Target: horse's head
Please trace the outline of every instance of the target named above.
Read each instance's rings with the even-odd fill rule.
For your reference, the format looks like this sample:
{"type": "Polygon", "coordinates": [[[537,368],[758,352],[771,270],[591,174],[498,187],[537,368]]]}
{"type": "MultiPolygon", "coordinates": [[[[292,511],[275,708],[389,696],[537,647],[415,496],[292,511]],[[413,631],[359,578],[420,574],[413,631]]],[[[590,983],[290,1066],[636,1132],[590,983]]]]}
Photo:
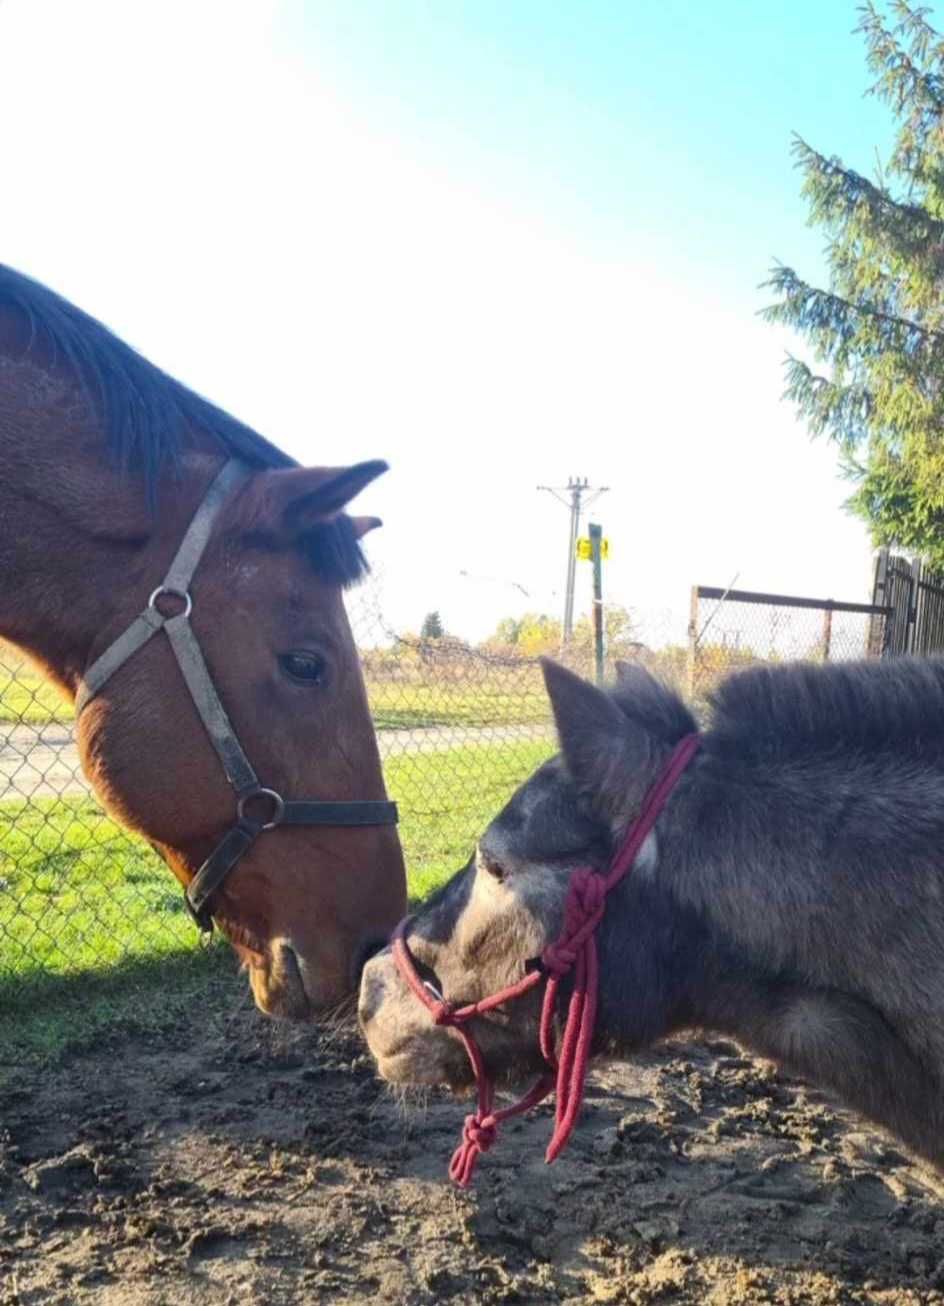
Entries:
{"type": "MultiPolygon", "coordinates": [[[[258,470],[223,503],[190,586],[193,606],[190,622],[217,694],[259,782],[288,800],[353,802],[385,799],[384,783],[355,645],[342,600],[342,588],[365,569],[358,540],[377,520],[347,517],[343,507],[384,465],[370,462],[346,469],[258,470]]],[[[352,991],[370,947],[386,937],[404,907],[404,869],[395,828],[389,824],[350,828],[327,824],[276,827],[257,838],[209,899],[209,910],[246,962],[257,1004],[269,1013],[302,1018],[336,1004],[352,991]]],[[[78,740],[87,773],[109,812],[150,839],[185,885],[236,822],[236,800],[165,634],[149,641],[115,671],[79,715],[78,740]]],[[[144,540],[128,537],[126,575],[115,598],[115,620],[98,633],[90,656],[95,659],[121,635],[163,575],[216,469],[208,458],[187,458],[186,475],[162,485],[157,523],[144,540]]]]}

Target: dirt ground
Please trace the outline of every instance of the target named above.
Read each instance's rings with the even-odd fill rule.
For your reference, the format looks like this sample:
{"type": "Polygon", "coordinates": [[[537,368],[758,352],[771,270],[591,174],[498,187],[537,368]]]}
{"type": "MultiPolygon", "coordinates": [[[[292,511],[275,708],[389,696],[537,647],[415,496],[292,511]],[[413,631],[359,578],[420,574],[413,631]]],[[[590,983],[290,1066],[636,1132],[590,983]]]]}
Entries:
{"type": "Polygon", "coordinates": [[[475,1190],[458,1194],[444,1176],[464,1108],[442,1096],[407,1114],[381,1086],[353,1035],[293,1034],[241,1010],[222,1022],[196,1010],[188,1025],[156,1038],[125,1037],[43,1075],[17,1081],[0,1096],[0,1300],[3,1306],[97,1304],[101,1306],[390,1302],[871,1303],[944,1303],[944,1181],[909,1161],[896,1147],[803,1088],[720,1042],[670,1043],[632,1066],[597,1070],[581,1125],[564,1157],[550,1169],[541,1160],[550,1125],[547,1110],[507,1128],[498,1148],[480,1162],[475,1190]]]}

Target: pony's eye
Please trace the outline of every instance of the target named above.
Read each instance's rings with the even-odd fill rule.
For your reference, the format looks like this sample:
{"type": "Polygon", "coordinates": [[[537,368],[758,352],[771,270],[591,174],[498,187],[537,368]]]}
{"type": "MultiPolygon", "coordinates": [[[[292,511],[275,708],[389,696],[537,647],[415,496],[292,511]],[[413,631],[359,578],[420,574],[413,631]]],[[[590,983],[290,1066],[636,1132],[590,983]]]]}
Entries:
{"type": "Polygon", "coordinates": [[[502,882],[505,878],[506,872],[505,868],[496,858],[485,852],[479,847],[477,854],[477,866],[495,879],[502,882]]]}
{"type": "Polygon", "coordinates": [[[323,658],[313,653],[301,652],[292,652],[284,654],[279,657],[279,664],[283,672],[292,680],[308,685],[319,685],[323,683],[325,672],[325,662],[323,658]]]}

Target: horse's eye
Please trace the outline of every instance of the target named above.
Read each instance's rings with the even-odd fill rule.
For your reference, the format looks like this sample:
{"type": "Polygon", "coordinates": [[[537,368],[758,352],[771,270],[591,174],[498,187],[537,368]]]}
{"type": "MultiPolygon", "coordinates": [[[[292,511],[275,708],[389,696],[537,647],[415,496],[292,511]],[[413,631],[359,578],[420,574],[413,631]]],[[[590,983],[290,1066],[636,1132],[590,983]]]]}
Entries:
{"type": "Polygon", "coordinates": [[[292,652],[284,654],[279,657],[279,664],[283,672],[294,681],[308,685],[318,685],[323,682],[325,671],[325,662],[323,658],[313,653],[301,652],[292,652]]]}

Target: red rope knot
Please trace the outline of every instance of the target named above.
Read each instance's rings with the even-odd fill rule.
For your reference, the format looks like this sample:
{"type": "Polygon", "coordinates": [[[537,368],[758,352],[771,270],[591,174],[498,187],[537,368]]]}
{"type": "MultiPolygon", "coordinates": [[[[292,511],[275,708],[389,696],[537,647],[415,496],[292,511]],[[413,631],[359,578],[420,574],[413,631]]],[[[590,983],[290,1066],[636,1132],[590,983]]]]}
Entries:
{"type": "Polygon", "coordinates": [[[443,999],[435,1001],[430,1008],[430,1011],[433,1022],[436,1026],[443,1026],[451,1024],[455,1009],[451,1003],[443,999]]]}
{"type": "Polygon", "coordinates": [[[603,876],[588,868],[581,868],[572,876],[565,908],[565,927],[568,934],[581,928],[591,918],[602,914],[607,892],[606,882],[603,876]]]}
{"type": "Polygon", "coordinates": [[[477,1148],[479,1152],[487,1152],[493,1144],[497,1136],[497,1123],[491,1115],[482,1118],[476,1114],[466,1116],[463,1132],[463,1142],[477,1148]]]}
{"type": "Polygon", "coordinates": [[[569,972],[576,959],[576,951],[565,943],[558,941],[547,946],[541,954],[541,960],[544,970],[550,974],[561,977],[569,972]]]}
{"type": "Polygon", "coordinates": [[[475,1114],[466,1116],[463,1129],[462,1141],[452,1157],[449,1169],[450,1177],[461,1187],[466,1188],[471,1182],[478,1156],[491,1148],[497,1137],[497,1121],[492,1113],[483,1117],[475,1114]]]}
{"type": "Polygon", "coordinates": [[[571,970],[588,936],[592,933],[603,916],[607,890],[604,878],[587,867],[574,873],[570,883],[564,911],[564,927],[560,938],[545,948],[541,956],[543,966],[548,973],[559,978],[571,970]]]}

